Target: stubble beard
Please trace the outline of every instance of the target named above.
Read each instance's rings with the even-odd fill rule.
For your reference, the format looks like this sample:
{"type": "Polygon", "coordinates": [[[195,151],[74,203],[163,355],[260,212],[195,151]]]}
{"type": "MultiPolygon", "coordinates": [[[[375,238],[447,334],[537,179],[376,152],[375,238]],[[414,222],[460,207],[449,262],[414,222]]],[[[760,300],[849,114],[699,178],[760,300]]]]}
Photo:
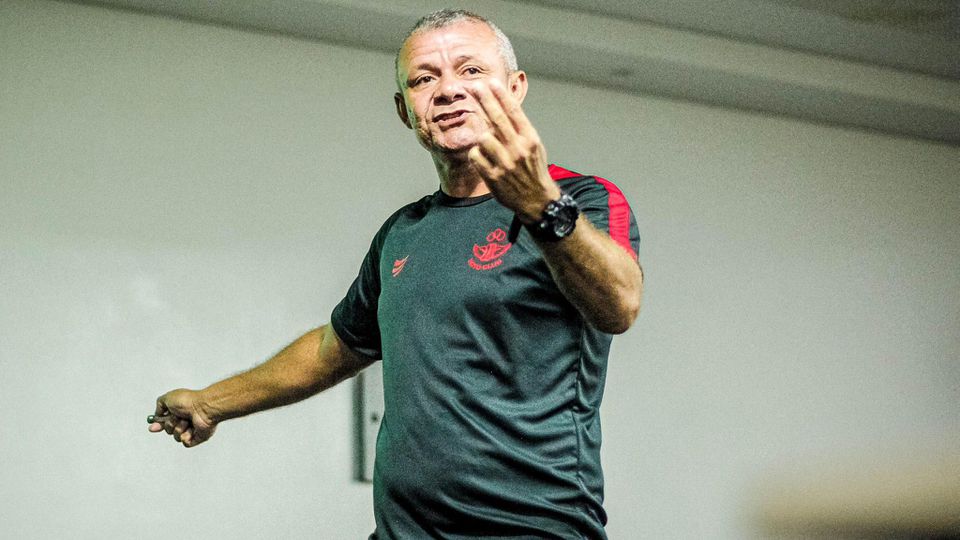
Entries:
{"type": "Polygon", "coordinates": [[[423,146],[432,154],[438,157],[455,162],[460,161],[466,161],[469,150],[477,144],[477,138],[475,131],[472,135],[466,136],[458,134],[458,136],[454,138],[449,137],[451,129],[446,132],[440,131],[436,133],[432,133],[428,130],[419,131],[418,137],[422,146],[423,146]]]}

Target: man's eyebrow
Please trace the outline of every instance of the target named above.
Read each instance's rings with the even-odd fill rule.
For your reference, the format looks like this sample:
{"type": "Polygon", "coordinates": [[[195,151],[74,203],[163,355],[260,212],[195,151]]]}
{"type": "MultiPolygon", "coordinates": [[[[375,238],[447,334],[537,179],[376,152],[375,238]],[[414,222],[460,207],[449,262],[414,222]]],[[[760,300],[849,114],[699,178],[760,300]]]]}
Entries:
{"type": "Polygon", "coordinates": [[[410,73],[423,70],[426,71],[436,71],[437,67],[432,63],[428,61],[424,61],[414,66],[413,65],[410,73]]]}
{"type": "MultiPolygon", "coordinates": [[[[429,71],[434,71],[438,69],[431,61],[424,61],[412,67],[414,71],[424,70],[429,71]]],[[[454,58],[453,62],[456,66],[472,60],[476,60],[475,56],[468,54],[461,54],[454,58]]]]}

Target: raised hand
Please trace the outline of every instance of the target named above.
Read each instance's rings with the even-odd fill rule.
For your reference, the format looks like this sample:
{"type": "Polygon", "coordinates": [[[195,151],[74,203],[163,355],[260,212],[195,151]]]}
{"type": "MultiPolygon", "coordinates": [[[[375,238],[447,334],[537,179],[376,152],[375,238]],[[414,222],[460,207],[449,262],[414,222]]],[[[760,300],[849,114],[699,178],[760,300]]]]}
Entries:
{"type": "Polygon", "coordinates": [[[477,144],[468,152],[468,157],[498,201],[515,212],[518,218],[525,223],[532,223],[539,220],[545,207],[552,201],[560,198],[561,192],[549,175],[546,153],[538,134],[523,111],[518,101],[512,96],[498,79],[492,78],[467,87],[480,104],[491,129],[481,136],[477,144]]]}

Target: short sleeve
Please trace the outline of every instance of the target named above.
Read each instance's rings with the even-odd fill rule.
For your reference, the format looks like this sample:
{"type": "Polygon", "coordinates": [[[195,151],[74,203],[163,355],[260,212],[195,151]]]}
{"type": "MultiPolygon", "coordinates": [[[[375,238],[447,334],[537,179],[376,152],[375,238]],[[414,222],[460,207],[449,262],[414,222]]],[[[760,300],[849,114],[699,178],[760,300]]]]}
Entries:
{"type": "Polygon", "coordinates": [[[381,288],[380,277],[380,257],[385,237],[389,229],[391,220],[382,227],[373,240],[356,277],[345,296],[335,308],[331,317],[331,324],[342,341],[355,352],[374,359],[382,358],[381,340],[377,316],[379,296],[381,288]]]}
{"type": "Polygon", "coordinates": [[[640,236],[635,216],[623,193],[614,183],[599,177],[590,176],[578,179],[567,185],[561,185],[562,189],[576,200],[582,212],[595,227],[608,233],[613,240],[630,254],[635,260],[639,256],[640,236]]]}

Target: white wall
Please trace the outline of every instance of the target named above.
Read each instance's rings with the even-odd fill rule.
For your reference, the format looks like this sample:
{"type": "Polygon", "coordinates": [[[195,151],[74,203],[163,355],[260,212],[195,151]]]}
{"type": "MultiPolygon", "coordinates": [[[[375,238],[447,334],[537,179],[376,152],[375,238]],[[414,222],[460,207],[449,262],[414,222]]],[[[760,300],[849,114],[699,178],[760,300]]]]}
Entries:
{"type": "MultiPolygon", "coordinates": [[[[325,321],[352,278],[373,233],[392,209],[438,187],[430,161],[393,115],[390,55],[72,4],[16,0],[0,3],[0,406],[0,531],[5,538],[162,538],[178,533],[207,538],[362,538],[373,528],[370,487],[351,482],[350,387],[344,384],[303,404],[224,424],[210,443],[189,451],[145,430],[155,396],[176,386],[198,387],[258,363],[303,331],[325,321]]],[[[534,80],[526,106],[556,162],[617,181],[631,201],[640,223],[647,292],[637,327],[615,341],[603,411],[611,538],[741,538],[756,534],[749,521],[751,493],[767,474],[825,456],[956,444],[960,423],[960,148],[534,80]]]]}

